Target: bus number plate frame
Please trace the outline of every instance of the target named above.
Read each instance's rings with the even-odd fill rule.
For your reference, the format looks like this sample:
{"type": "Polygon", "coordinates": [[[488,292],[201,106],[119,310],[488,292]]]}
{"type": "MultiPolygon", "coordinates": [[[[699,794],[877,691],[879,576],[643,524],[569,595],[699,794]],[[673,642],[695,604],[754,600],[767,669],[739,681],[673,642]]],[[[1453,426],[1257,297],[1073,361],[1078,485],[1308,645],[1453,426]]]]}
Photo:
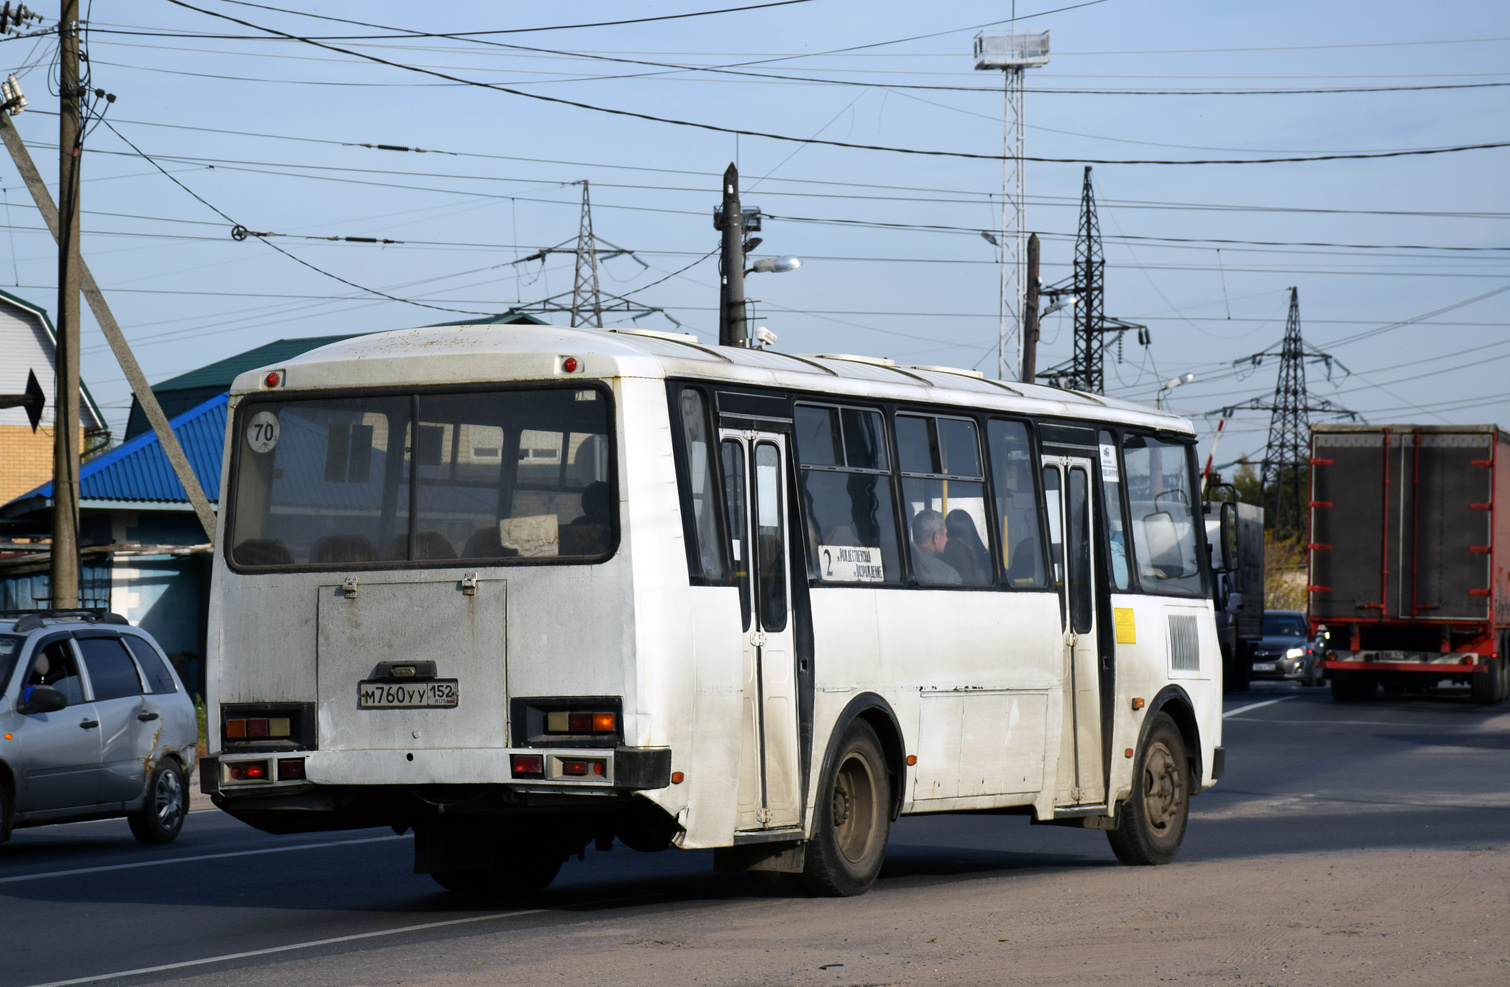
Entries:
{"type": "Polygon", "coordinates": [[[365,680],[358,682],[357,695],[358,707],[362,709],[450,709],[459,706],[459,684],[457,679],[431,679],[411,682],[365,680]]]}

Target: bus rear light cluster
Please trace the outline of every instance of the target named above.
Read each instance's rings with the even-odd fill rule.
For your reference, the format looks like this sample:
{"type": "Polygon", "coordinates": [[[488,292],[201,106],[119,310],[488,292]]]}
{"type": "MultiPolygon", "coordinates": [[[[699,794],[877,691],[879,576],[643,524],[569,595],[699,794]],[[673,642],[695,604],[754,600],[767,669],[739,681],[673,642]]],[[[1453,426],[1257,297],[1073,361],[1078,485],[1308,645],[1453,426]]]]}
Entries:
{"type": "Polygon", "coordinates": [[[269,765],[268,761],[253,761],[232,763],[225,765],[225,781],[230,783],[247,782],[261,782],[270,780],[269,765]]]}
{"type": "Polygon", "coordinates": [[[544,755],[534,754],[513,754],[511,758],[511,771],[514,778],[544,778],[544,755]]]}
{"type": "Polygon", "coordinates": [[[301,758],[293,758],[279,759],[277,763],[277,777],[279,781],[303,780],[306,778],[305,759],[301,758]]]}
{"type": "Polygon", "coordinates": [[[601,777],[606,777],[606,762],[601,759],[564,759],[560,762],[561,772],[563,776],[583,777],[594,775],[601,777]]]}
{"type": "Polygon", "coordinates": [[[286,717],[274,718],[246,718],[226,719],[225,724],[225,735],[227,739],[239,740],[246,739],[286,739],[290,737],[290,719],[286,717]]]}
{"type": "Polygon", "coordinates": [[[617,728],[617,715],[613,712],[587,712],[553,711],[546,714],[546,732],[553,734],[566,734],[613,733],[617,728]]]}

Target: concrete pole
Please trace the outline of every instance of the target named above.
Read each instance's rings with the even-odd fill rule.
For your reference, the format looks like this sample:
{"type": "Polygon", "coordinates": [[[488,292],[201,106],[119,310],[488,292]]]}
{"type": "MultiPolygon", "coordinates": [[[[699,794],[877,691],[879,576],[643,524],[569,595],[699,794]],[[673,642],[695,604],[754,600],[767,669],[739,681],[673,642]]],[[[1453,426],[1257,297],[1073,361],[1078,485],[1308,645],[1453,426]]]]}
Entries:
{"type": "Polygon", "coordinates": [[[1030,384],[1036,382],[1036,348],[1039,337],[1039,270],[1040,244],[1039,239],[1035,233],[1029,236],[1027,243],[1027,261],[1026,296],[1023,314],[1024,327],[1021,381],[1030,384]]]}
{"type": "Polygon", "coordinates": [[[79,606],[78,500],[79,434],[80,283],[79,278],[80,87],[79,83],[78,0],[63,0],[60,21],[60,165],[59,180],[60,222],[57,327],[54,477],[52,517],[51,596],[54,608],[70,608],[79,606]]]}
{"type": "Polygon", "coordinates": [[[720,320],[720,345],[748,346],[745,315],[743,228],[737,169],[732,162],[724,174],[722,213],[722,266],[720,320]]]}

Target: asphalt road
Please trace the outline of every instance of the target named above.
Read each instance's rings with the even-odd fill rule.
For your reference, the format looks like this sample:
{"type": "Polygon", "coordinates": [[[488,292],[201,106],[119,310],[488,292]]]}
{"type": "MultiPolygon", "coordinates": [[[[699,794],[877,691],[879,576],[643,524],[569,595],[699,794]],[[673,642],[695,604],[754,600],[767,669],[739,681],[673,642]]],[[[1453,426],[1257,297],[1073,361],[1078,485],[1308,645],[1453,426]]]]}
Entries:
{"type": "MultiPolygon", "coordinates": [[[[383,830],[285,837],[267,837],[211,809],[192,812],[178,841],[166,847],[139,846],[121,820],[19,830],[0,852],[0,985],[166,982],[280,984],[309,972],[308,982],[356,983],[348,972],[379,948],[406,959],[404,973],[360,982],[450,983],[423,975],[426,969],[452,969],[473,954],[496,958],[501,943],[551,944],[558,936],[580,945],[584,931],[607,923],[622,932],[644,921],[733,922],[749,903],[769,902],[773,892],[742,875],[712,874],[710,852],[642,854],[622,847],[569,862],[551,888],[528,908],[504,909],[459,900],[411,870],[411,841],[383,830]]],[[[1354,705],[1334,704],[1325,690],[1263,683],[1226,703],[1227,777],[1196,799],[1180,861],[1246,861],[1300,854],[1505,850],[1510,844],[1510,708],[1474,706],[1463,689],[1354,705]]],[[[1029,824],[1022,817],[956,816],[910,817],[895,824],[883,875],[870,895],[900,906],[945,892],[1001,888],[1047,874],[1068,888],[1117,866],[1102,833],[1029,824]]],[[[574,947],[561,955],[560,982],[587,982],[588,956],[574,947]],[[581,957],[583,980],[572,977],[574,957],[581,957]]],[[[841,902],[825,913],[842,926],[847,912],[841,902]]]]}

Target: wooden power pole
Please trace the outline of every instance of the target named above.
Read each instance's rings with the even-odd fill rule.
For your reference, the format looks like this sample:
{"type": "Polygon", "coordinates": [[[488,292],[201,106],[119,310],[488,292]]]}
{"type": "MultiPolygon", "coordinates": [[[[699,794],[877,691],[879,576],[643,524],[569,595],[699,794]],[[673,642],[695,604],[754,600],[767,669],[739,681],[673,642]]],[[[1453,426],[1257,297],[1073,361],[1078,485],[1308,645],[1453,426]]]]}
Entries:
{"type": "Polygon", "coordinates": [[[68,608],[79,606],[79,558],[78,543],[79,495],[79,361],[80,357],[79,202],[81,147],[78,12],[78,0],[63,0],[60,22],[60,158],[59,189],[60,221],[57,323],[55,433],[51,563],[51,595],[53,607],[68,608]]]}

